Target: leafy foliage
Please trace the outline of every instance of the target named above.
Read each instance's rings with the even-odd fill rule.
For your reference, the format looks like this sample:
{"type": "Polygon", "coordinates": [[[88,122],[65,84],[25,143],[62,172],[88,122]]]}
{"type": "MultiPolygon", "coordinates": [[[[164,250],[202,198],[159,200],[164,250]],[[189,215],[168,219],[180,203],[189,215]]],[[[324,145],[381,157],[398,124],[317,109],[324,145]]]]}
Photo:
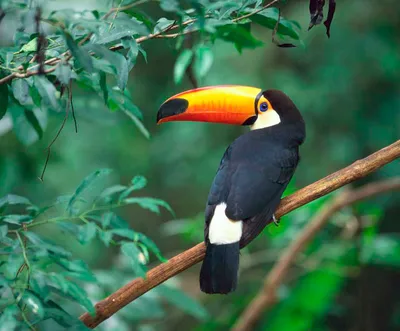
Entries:
{"type": "MultiPolygon", "coordinates": [[[[49,319],[64,327],[83,327],[77,317],[68,313],[66,302],[80,305],[88,311],[94,314],[94,308],[85,288],[87,283],[98,283],[97,277],[84,261],[74,259],[73,254],[64,248],[62,244],[42,235],[40,229],[45,226],[56,226],[68,237],[74,238],[83,245],[87,245],[98,238],[107,246],[112,245],[120,248],[121,254],[130,261],[130,271],[124,270],[128,276],[145,277],[146,272],[151,253],[161,261],[165,261],[160,251],[154,242],[144,234],[130,229],[127,222],[120,218],[115,212],[120,207],[136,204],[158,214],[161,206],[172,212],[168,204],[162,200],[146,197],[131,197],[132,192],[143,189],[148,182],[141,176],[134,177],[129,186],[115,185],[104,189],[101,195],[85,194],[96,189],[103,178],[111,172],[109,169],[100,169],[87,176],[80,184],[72,195],[59,197],[54,204],[40,208],[24,197],[10,194],[0,199],[0,239],[2,256],[0,260],[0,294],[3,313],[0,318],[1,325],[7,325],[9,330],[25,325],[31,328],[40,327],[43,322],[49,319]],[[59,215],[55,215],[55,210],[64,211],[59,215]]],[[[200,306],[180,291],[166,288],[163,293],[174,293],[167,295],[173,304],[200,318],[204,318],[206,312],[200,313],[200,306]]]]}
{"type": "Polygon", "coordinates": [[[175,49],[179,51],[174,70],[174,82],[181,83],[190,65],[194,63],[194,78],[198,81],[205,77],[212,66],[213,61],[212,44],[219,39],[233,43],[240,53],[244,48],[255,48],[264,44],[251,33],[250,24],[253,22],[270,30],[276,30],[277,35],[285,39],[299,41],[299,29],[297,25],[278,16],[276,8],[269,8],[270,4],[257,1],[191,1],[192,8],[181,7],[180,1],[160,1],[160,7],[168,16],[156,19],[150,18],[140,10],[139,5],[144,1],[121,1],[118,7],[113,7],[107,12],[101,12],[97,10],[80,12],[67,9],[56,10],[49,13],[36,12],[26,1],[3,1],[1,7],[6,15],[17,9],[17,14],[25,28],[16,32],[14,46],[0,50],[0,120],[7,112],[11,115],[15,132],[23,132],[30,125],[32,129],[29,139],[22,135],[20,140],[27,145],[42,137],[46,124],[45,120],[47,111],[61,111],[72,106],[72,96],[63,99],[64,89],[73,81],[83,88],[91,90],[104,100],[105,106],[112,111],[123,111],[145,136],[150,137],[142,122],[142,114],[131,98],[126,88],[129,73],[135,65],[140,52],[147,61],[147,55],[141,44],[147,40],[157,38],[175,39],[175,49]],[[197,31],[199,39],[189,47],[183,42],[185,37],[197,31]],[[37,27],[28,33],[28,25],[37,27]],[[37,107],[43,110],[39,116],[37,107]],[[43,71],[45,75],[38,75],[43,71]]]}

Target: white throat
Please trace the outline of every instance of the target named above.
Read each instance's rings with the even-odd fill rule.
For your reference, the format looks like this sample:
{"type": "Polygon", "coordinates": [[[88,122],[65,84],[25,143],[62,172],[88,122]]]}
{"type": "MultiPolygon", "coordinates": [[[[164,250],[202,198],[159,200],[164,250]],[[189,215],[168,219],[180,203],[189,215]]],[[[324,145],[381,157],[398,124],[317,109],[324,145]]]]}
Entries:
{"type": "Polygon", "coordinates": [[[281,121],[280,117],[277,112],[273,109],[271,109],[263,113],[258,115],[256,122],[251,126],[251,130],[261,129],[279,124],[281,121]]]}

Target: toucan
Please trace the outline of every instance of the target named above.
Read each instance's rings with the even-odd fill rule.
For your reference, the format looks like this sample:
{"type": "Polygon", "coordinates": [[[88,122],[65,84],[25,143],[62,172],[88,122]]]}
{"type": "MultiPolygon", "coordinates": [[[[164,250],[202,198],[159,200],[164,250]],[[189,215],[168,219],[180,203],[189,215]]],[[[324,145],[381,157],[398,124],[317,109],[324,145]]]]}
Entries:
{"type": "Polygon", "coordinates": [[[283,193],[294,173],[299,161],[299,147],[305,140],[305,123],[297,107],[285,93],[275,89],[264,90],[253,87],[234,85],[221,85],[198,88],[186,91],[173,96],[165,101],[160,107],[157,116],[157,124],[172,121],[189,121],[210,122],[250,126],[251,130],[240,136],[226,149],[221,161],[210,190],[205,211],[205,232],[206,253],[200,272],[200,287],[203,292],[211,294],[226,294],[235,290],[237,285],[240,249],[244,247],[256,237],[266,225],[277,221],[274,215],[283,193]]]}

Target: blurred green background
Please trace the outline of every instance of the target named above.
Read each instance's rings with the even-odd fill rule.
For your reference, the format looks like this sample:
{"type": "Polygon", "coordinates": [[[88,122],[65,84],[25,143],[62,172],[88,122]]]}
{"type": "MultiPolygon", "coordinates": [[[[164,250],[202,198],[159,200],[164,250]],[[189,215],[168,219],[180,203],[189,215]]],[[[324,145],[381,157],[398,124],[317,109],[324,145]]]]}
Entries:
{"type": "MultiPolygon", "coordinates": [[[[158,127],[154,122],[159,105],[169,96],[192,87],[188,79],[178,86],[173,83],[172,74],[177,54],[169,40],[151,40],[142,45],[148,53],[148,64],[140,57],[130,76],[128,87],[135,103],[143,111],[145,124],[152,137],[147,140],[124,113],[110,113],[99,97],[75,86],[74,100],[79,129],[77,135],[70,120],[53,148],[43,184],[38,179],[46,158],[45,149],[59,128],[64,114],[50,113],[44,138],[29,145],[21,143],[15,131],[8,129],[8,119],[0,120],[0,196],[10,193],[25,195],[41,206],[59,195],[73,192],[81,180],[93,170],[105,167],[114,169],[115,181],[125,184],[135,175],[144,175],[150,183],[142,194],[166,200],[178,215],[176,221],[166,212],[159,216],[133,206],[121,211],[133,229],[143,232],[156,242],[167,258],[190,247],[202,239],[204,207],[212,180],[225,148],[247,128],[199,123],[169,123],[158,127]]],[[[326,38],[324,29],[318,27],[307,32],[309,17],[307,1],[288,1],[283,10],[284,16],[301,24],[304,47],[285,49],[272,45],[270,32],[254,27],[252,32],[266,45],[239,54],[232,45],[219,41],[213,46],[214,64],[201,85],[236,84],[281,89],[291,97],[302,113],[307,125],[307,139],[301,150],[302,159],[287,194],[311,183],[397,140],[400,130],[400,3],[396,0],[379,2],[369,0],[339,1],[330,39],[326,38]]],[[[353,218],[351,209],[337,213],[328,227],[321,232],[293,268],[285,285],[280,290],[282,301],[264,315],[257,329],[286,331],[307,330],[400,330],[400,242],[397,236],[400,231],[400,202],[398,193],[389,193],[357,205],[356,211],[368,225],[357,238],[346,240],[339,238],[342,225],[353,218]],[[381,248],[382,258],[361,260],[363,241],[377,233],[398,243],[397,250],[381,248]],[[390,254],[390,263],[382,257],[390,254]]],[[[229,296],[206,296],[199,291],[198,280],[199,265],[172,279],[190,295],[201,301],[211,316],[208,320],[197,320],[167,306],[167,314],[140,322],[132,329],[149,330],[227,330],[257,292],[266,274],[281,251],[324,203],[329,203],[330,195],[283,217],[280,228],[270,227],[242,252],[240,282],[237,292],[229,296]]],[[[107,249],[99,240],[87,247],[72,241],[64,243],[62,233],[47,233],[70,249],[94,269],[106,270],[117,258],[112,249],[107,249]]],[[[399,175],[400,165],[398,160],[353,185],[399,175]]],[[[97,8],[107,4],[94,1],[50,1],[50,7],[72,7],[76,10],[97,8]]],[[[6,46],[12,36],[12,22],[5,20],[1,27],[1,43],[6,46]]],[[[155,17],[163,16],[156,3],[145,3],[141,9],[155,17]]],[[[123,321],[110,319],[104,327],[120,331],[123,321]]]]}

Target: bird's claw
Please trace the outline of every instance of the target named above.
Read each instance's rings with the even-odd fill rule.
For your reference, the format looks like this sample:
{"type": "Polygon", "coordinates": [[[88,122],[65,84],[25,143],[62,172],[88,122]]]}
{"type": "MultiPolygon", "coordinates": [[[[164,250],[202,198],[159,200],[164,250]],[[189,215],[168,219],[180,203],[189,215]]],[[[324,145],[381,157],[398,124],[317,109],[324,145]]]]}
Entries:
{"type": "Polygon", "coordinates": [[[273,223],[277,226],[279,226],[280,220],[275,217],[275,215],[272,216],[273,220],[273,223]]]}

